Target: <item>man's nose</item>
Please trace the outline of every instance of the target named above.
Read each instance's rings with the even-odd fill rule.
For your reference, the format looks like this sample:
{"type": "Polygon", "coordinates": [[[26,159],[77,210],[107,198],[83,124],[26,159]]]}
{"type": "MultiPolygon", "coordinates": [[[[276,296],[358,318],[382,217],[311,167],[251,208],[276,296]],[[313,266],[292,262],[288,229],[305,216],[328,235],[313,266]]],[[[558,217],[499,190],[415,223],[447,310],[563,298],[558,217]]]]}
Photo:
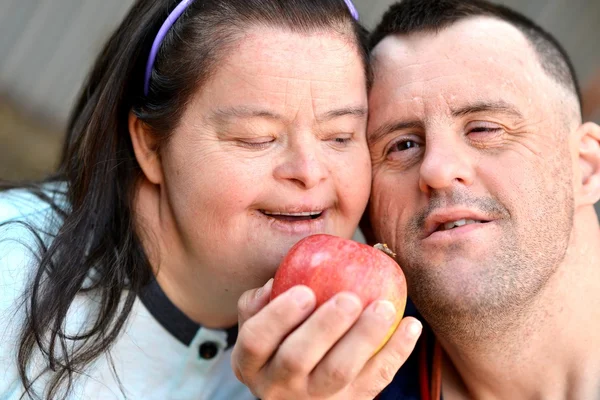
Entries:
{"type": "Polygon", "coordinates": [[[444,134],[444,138],[440,133],[436,137],[427,141],[424,158],[420,168],[420,175],[419,184],[420,188],[423,192],[428,194],[433,191],[447,189],[458,184],[466,186],[472,185],[475,177],[475,173],[472,156],[467,144],[458,135],[444,134]]]}
{"type": "Polygon", "coordinates": [[[322,150],[322,146],[319,140],[315,137],[308,139],[296,140],[289,144],[282,162],[276,167],[274,172],[277,179],[289,181],[305,190],[318,186],[321,182],[327,179],[329,172],[322,150]]]}

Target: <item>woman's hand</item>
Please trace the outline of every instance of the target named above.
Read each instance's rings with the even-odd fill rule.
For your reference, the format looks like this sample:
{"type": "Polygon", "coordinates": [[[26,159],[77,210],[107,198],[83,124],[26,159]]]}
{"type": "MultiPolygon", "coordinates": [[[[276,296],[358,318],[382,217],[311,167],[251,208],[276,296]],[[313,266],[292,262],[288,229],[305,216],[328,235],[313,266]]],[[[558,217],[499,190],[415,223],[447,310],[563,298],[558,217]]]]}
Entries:
{"type": "Polygon", "coordinates": [[[248,291],[242,295],[238,303],[240,332],[232,356],[232,367],[237,377],[258,397],[264,400],[327,399],[372,399],[386,387],[413,350],[422,328],[420,322],[411,317],[404,318],[388,342],[377,354],[373,355],[384,339],[395,318],[395,307],[388,301],[378,301],[371,304],[363,311],[360,299],[353,293],[339,293],[314,312],[316,300],[312,290],[304,286],[296,286],[269,302],[272,280],[261,288],[248,291]]]}

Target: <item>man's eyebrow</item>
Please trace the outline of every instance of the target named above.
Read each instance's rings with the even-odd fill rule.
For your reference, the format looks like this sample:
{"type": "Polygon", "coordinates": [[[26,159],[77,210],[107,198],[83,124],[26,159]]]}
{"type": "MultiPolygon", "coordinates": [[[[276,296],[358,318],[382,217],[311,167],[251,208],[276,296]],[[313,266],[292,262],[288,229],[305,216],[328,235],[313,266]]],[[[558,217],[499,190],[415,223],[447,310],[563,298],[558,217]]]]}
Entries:
{"type": "Polygon", "coordinates": [[[331,110],[322,114],[317,116],[317,122],[325,122],[339,117],[346,116],[354,116],[360,118],[367,116],[368,110],[366,107],[360,106],[347,106],[349,107],[344,107],[337,109],[331,110]]]}
{"type": "Polygon", "coordinates": [[[462,117],[471,114],[481,112],[487,112],[485,111],[500,113],[512,116],[523,120],[523,116],[519,110],[513,105],[504,101],[500,101],[490,102],[483,101],[470,104],[457,109],[452,110],[453,117],[462,117]]]}
{"type": "Polygon", "coordinates": [[[394,132],[409,129],[416,129],[423,130],[424,126],[422,122],[417,120],[411,121],[400,121],[390,122],[383,125],[376,129],[372,134],[368,135],[368,143],[372,145],[376,143],[386,136],[394,132]]]}
{"type": "MultiPolygon", "coordinates": [[[[523,115],[519,112],[517,108],[511,104],[504,101],[490,102],[483,101],[474,103],[452,110],[452,116],[456,118],[475,113],[487,111],[503,113],[523,120],[523,115]]],[[[395,121],[384,124],[367,137],[369,144],[374,144],[389,134],[398,131],[409,129],[416,129],[423,130],[424,126],[423,122],[419,120],[414,120],[410,121],[395,121]]]]}

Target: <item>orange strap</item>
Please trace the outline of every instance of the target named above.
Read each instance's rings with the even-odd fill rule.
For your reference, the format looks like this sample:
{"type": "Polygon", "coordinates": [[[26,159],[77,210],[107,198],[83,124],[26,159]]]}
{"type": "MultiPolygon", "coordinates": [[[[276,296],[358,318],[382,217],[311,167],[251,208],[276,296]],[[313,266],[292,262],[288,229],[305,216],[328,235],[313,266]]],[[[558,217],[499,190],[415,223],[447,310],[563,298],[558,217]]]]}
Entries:
{"type": "Polygon", "coordinates": [[[442,367],[443,353],[441,346],[438,341],[434,338],[434,344],[431,381],[429,381],[429,374],[427,348],[427,332],[424,330],[421,336],[420,354],[420,358],[419,362],[420,366],[419,376],[421,397],[422,400],[441,400],[442,367]]]}
{"type": "Polygon", "coordinates": [[[442,366],[443,352],[441,346],[435,338],[434,348],[433,361],[432,366],[431,389],[431,400],[441,400],[442,373],[442,366]]]}

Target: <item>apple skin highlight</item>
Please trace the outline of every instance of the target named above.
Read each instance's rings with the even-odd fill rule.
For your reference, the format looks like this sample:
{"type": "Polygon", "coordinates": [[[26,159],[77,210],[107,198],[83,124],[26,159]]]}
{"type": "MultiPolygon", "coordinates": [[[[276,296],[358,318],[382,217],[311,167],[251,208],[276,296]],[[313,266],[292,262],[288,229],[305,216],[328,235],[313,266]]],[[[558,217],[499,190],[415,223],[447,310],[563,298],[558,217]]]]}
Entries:
{"type": "Polygon", "coordinates": [[[296,285],[304,285],[312,289],[316,296],[316,309],[336,294],[342,292],[352,292],[359,296],[364,308],[376,300],[388,300],[396,307],[396,318],[377,352],[384,346],[394,332],[401,320],[406,306],[407,292],[405,277],[399,265],[386,253],[373,247],[350,240],[326,234],[318,234],[304,238],[294,245],[283,259],[275,275],[271,295],[271,300],[296,285]]]}

